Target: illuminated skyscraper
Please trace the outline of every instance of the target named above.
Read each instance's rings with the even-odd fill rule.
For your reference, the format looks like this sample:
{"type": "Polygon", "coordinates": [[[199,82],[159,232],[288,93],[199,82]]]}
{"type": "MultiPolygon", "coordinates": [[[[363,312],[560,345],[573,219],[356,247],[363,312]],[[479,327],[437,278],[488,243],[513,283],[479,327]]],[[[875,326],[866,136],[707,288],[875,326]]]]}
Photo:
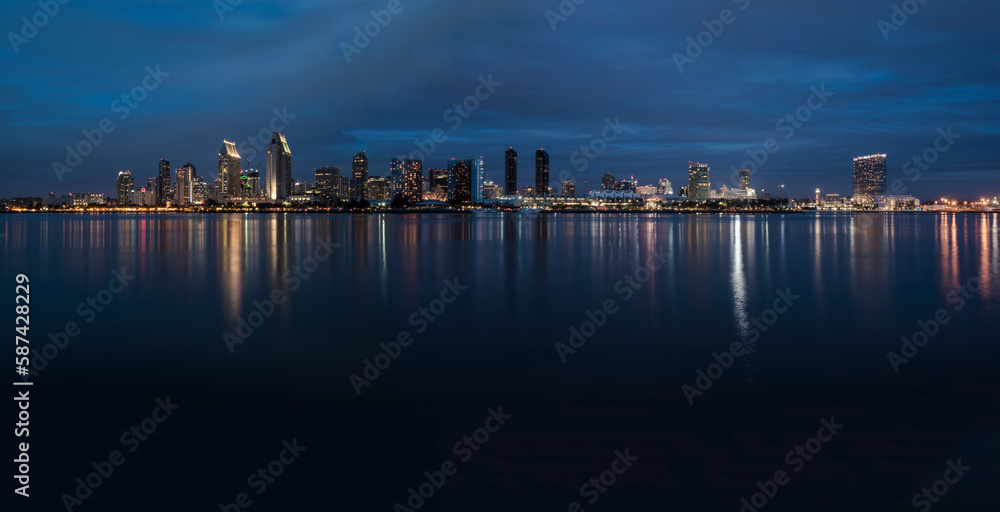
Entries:
{"type": "Polygon", "coordinates": [[[130,171],[120,171],[117,180],[117,198],[118,206],[124,206],[130,203],[129,197],[134,187],[134,181],[130,171]]]}
{"type": "Polygon", "coordinates": [[[352,170],[352,180],[353,178],[351,199],[360,200],[365,199],[365,184],[368,179],[368,159],[365,152],[363,151],[353,157],[352,170]]]}
{"type": "Polygon", "coordinates": [[[224,140],[219,153],[218,164],[218,178],[223,186],[222,194],[237,197],[242,196],[241,183],[241,158],[234,143],[224,140]]]}
{"type": "Polygon", "coordinates": [[[855,157],[853,165],[853,194],[855,198],[869,198],[880,195],[885,195],[887,188],[886,159],[887,154],[875,154],[875,155],[855,157]]]}
{"type": "Polygon", "coordinates": [[[340,168],[335,166],[328,166],[315,169],[315,184],[317,193],[327,200],[331,200],[336,198],[340,183],[340,168]]]}
{"type": "Polygon", "coordinates": [[[535,181],[535,186],[534,190],[536,196],[548,196],[550,191],[549,186],[549,154],[543,149],[536,150],[535,181]]]}
{"type": "Polygon", "coordinates": [[[485,181],[484,159],[480,157],[469,161],[470,168],[471,190],[471,197],[473,202],[479,204],[483,203],[484,199],[483,189],[485,181]]]}
{"type": "Polygon", "coordinates": [[[615,176],[611,173],[606,173],[602,178],[601,190],[606,191],[612,191],[617,189],[615,176]]]}
{"type": "Polygon", "coordinates": [[[195,168],[191,163],[187,163],[176,171],[176,179],[175,204],[181,206],[193,204],[194,195],[193,184],[194,186],[195,168]]]}
{"type": "Polygon", "coordinates": [[[421,200],[422,161],[410,158],[401,157],[399,158],[392,158],[390,164],[390,172],[391,194],[394,199],[398,194],[412,202],[417,202],[421,200]]]}
{"type": "Polygon", "coordinates": [[[739,190],[746,192],[750,187],[751,183],[750,178],[750,173],[749,169],[742,169],[738,171],[739,181],[739,190]]]}
{"type": "Polygon", "coordinates": [[[505,195],[517,195],[517,153],[511,146],[505,153],[505,173],[504,180],[505,186],[504,191],[505,195]]]}
{"type": "Polygon", "coordinates": [[[159,170],[157,179],[156,196],[157,205],[166,206],[170,198],[171,182],[171,174],[170,163],[165,159],[161,159],[159,163],[159,170]]]}
{"type": "Polygon", "coordinates": [[[266,175],[267,199],[274,201],[286,200],[293,192],[293,187],[291,167],[291,153],[285,136],[277,132],[273,132],[268,148],[267,157],[266,175]]]}
{"type": "Polygon", "coordinates": [[[687,197],[697,199],[706,199],[710,197],[709,166],[695,162],[689,162],[689,184],[687,188],[687,197]]]}
{"type": "Polygon", "coordinates": [[[472,167],[472,160],[462,160],[460,161],[452,159],[449,163],[448,170],[448,183],[447,198],[449,202],[458,203],[468,203],[472,201],[472,181],[471,177],[472,167]]]}
{"type": "Polygon", "coordinates": [[[561,195],[564,197],[576,197],[576,181],[561,181],[561,195]]]}

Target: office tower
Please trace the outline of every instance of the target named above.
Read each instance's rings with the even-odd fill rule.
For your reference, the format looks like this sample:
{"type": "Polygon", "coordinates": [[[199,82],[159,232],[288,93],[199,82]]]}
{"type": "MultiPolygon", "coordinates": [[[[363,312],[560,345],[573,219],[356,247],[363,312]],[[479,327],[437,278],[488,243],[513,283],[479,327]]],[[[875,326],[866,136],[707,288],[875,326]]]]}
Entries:
{"type": "Polygon", "coordinates": [[[412,202],[418,202],[422,200],[422,179],[423,175],[422,168],[422,161],[417,159],[405,159],[405,166],[403,180],[402,192],[405,198],[412,202]]]}
{"type": "Polygon", "coordinates": [[[371,177],[366,180],[363,198],[369,201],[387,201],[391,200],[391,182],[383,177],[371,177]]]}
{"type": "Polygon", "coordinates": [[[337,190],[337,198],[346,201],[350,199],[352,192],[352,178],[345,176],[340,176],[339,181],[339,187],[337,190]]]}
{"type": "Polygon", "coordinates": [[[602,178],[601,190],[606,191],[612,191],[616,189],[616,181],[615,176],[611,173],[606,173],[602,178]]]}
{"type": "Polygon", "coordinates": [[[158,177],[147,178],[146,188],[147,194],[147,199],[152,197],[152,203],[148,206],[155,206],[158,202],[158,177]]]}
{"type": "Polygon", "coordinates": [[[354,156],[352,166],[352,171],[353,185],[351,199],[360,200],[365,197],[365,184],[368,179],[368,159],[366,153],[363,151],[354,156]]]}
{"type": "Polygon", "coordinates": [[[637,188],[637,181],[634,179],[626,179],[616,184],[616,189],[621,191],[625,191],[636,192],[637,188]]]}
{"type": "Polygon", "coordinates": [[[491,200],[500,197],[502,189],[500,186],[491,181],[486,181],[483,186],[483,200],[491,200]]]}
{"type": "Polygon", "coordinates": [[[273,132],[267,151],[266,182],[267,191],[266,198],[271,201],[283,201],[293,194],[293,187],[291,167],[291,153],[285,136],[277,132],[273,132]]]}
{"type": "Polygon", "coordinates": [[[169,200],[171,185],[171,171],[169,162],[165,159],[160,159],[156,191],[157,204],[165,207],[169,200]]]}
{"type": "Polygon", "coordinates": [[[673,195],[674,191],[671,182],[667,179],[660,179],[657,186],[657,194],[673,195]]]}
{"type": "Polygon", "coordinates": [[[549,154],[542,149],[536,150],[535,181],[535,192],[536,196],[545,196],[549,195],[549,154]]]}
{"type": "Polygon", "coordinates": [[[695,162],[689,162],[689,183],[687,189],[687,197],[694,199],[705,199],[709,198],[710,193],[709,170],[709,166],[695,162]]]}
{"type": "Polygon", "coordinates": [[[449,202],[458,203],[467,203],[472,201],[472,185],[471,180],[472,164],[472,160],[457,160],[453,159],[449,162],[448,171],[448,177],[447,198],[449,202]]]}
{"type": "Polygon", "coordinates": [[[130,171],[120,171],[117,180],[117,198],[118,206],[124,206],[129,204],[130,202],[129,196],[134,187],[134,182],[130,171]]]}
{"type": "Polygon", "coordinates": [[[576,197],[576,181],[561,181],[561,195],[564,197],[576,197]]]}
{"type": "Polygon", "coordinates": [[[328,166],[315,169],[315,184],[317,193],[328,201],[336,198],[340,183],[340,168],[335,166],[328,166]]]}
{"type": "Polygon", "coordinates": [[[429,186],[430,195],[438,199],[442,200],[446,197],[448,185],[448,170],[439,168],[431,168],[428,170],[429,186]]]}
{"type": "MultiPolygon", "coordinates": [[[[478,204],[483,203],[484,199],[483,192],[483,188],[485,180],[484,159],[480,157],[469,160],[470,170],[470,181],[472,202],[478,204]]],[[[547,179],[547,170],[546,172],[546,181],[547,179]]]]}
{"type": "Polygon", "coordinates": [[[887,187],[886,160],[887,154],[874,154],[876,155],[864,156],[854,158],[853,176],[854,190],[853,194],[855,198],[864,197],[869,198],[873,196],[885,195],[887,187]]]}
{"type": "Polygon", "coordinates": [[[422,160],[400,157],[398,158],[392,158],[390,164],[390,177],[391,197],[401,196],[405,199],[412,202],[420,202],[422,195],[422,160]]]}
{"type": "Polygon", "coordinates": [[[257,198],[261,198],[261,192],[260,175],[259,171],[254,170],[250,170],[247,174],[247,183],[249,187],[248,194],[249,192],[250,197],[257,198]]]}
{"type": "Polygon", "coordinates": [[[738,171],[739,180],[738,184],[739,186],[739,190],[745,192],[750,188],[750,173],[749,169],[742,169],[738,171]]]}
{"type": "Polygon", "coordinates": [[[223,187],[222,194],[237,197],[242,195],[240,178],[241,176],[241,158],[234,143],[224,140],[219,153],[218,162],[218,178],[221,182],[223,187]]]}
{"type": "Polygon", "coordinates": [[[204,204],[209,196],[208,191],[208,187],[202,176],[194,176],[192,183],[192,202],[195,204],[204,204]]]}
{"type": "Polygon", "coordinates": [[[393,198],[402,193],[404,186],[405,163],[403,158],[392,158],[390,162],[389,176],[390,188],[390,193],[393,198]]]}
{"type": "Polygon", "coordinates": [[[504,191],[505,195],[517,195],[517,152],[511,147],[505,151],[505,160],[504,191]]]}
{"type": "Polygon", "coordinates": [[[175,185],[175,204],[181,206],[193,204],[193,181],[195,174],[195,168],[191,163],[187,163],[176,171],[175,185]]]}

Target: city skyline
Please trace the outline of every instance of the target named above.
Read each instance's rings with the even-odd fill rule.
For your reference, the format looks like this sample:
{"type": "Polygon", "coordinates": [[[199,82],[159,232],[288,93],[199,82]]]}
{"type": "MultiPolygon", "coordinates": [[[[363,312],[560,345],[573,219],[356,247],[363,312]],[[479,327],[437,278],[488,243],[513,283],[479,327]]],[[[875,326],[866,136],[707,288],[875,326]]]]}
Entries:
{"type": "MultiPolygon", "coordinates": [[[[551,184],[569,179],[596,182],[604,172],[632,176],[647,184],[665,176],[680,183],[687,160],[705,161],[718,172],[740,167],[754,155],[764,161],[753,178],[757,186],[771,189],[784,182],[796,195],[807,196],[816,188],[848,195],[853,185],[841,175],[845,159],[878,152],[891,154],[888,179],[906,179],[908,192],[920,197],[957,194],[971,197],[997,183],[996,130],[988,112],[997,111],[998,95],[987,70],[1000,68],[1000,59],[988,52],[962,49],[996,47],[997,36],[987,22],[999,7],[986,4],[976,17],[931,3],[885,35],[877,23],[892,16],[890,7],[859,2],[807,11],[791,3],[751,5],[705,47],[696,39],[719,11],[711,6],[642,4],[629,7],[582,4],[564,21],[552,21],[545,12],[559,7],[541,1],[477,7],[441,2],[403,10],[368,47],[347,62],[339,46],[372,18],[367,7],[323,6],[304,2],[241,4],[220,18],[211,7],[159,2],[144,9],[103,9],[100,2],[73,7],[74,15],[56,17],[32,39],[0,55],[8,73],[0,82],[7,98],[2,147],[14,156],[2,165],[5,195],[19,196],[76,190],[109,190],[105,173],[126,170],[144,178],[159,157],[212,169],[221,137],[234,141],[241,155],[254,162],[263,157],[272,130],[289,136],[296,150],[294,179],[307,180],[312,169],[336,164],[342,168],[362,149],[381,167],[395,155],[415,156],[423,147],[425,168],[444,166],[450,156],[484,155],[490,181],[503,182],[502,148],[545,148],[551,156],[551,184]],[[939,130],[959,135],[953,150],[940,154],[912,183],[902,167],[934,146],[939,130]],[[98,128],[105,117],[111,124],[96,148],[75,166],[67,165],[68,150],[98,128]],[[110,39],[140,28],[148,36],[125,47],[109,46],[84,34],[98,21],[110,39]],[[252,76],[269,67],[281,69],[281,79],[252,88],[233,81],[232,76],[252,76]],[[443,18],[468,20],[460,32],[415,37],[443,18]],[[21,65],[38,58],[64,73],[82,78],[66,82],[21,65]],[[775,30],[773,41],[752,37],[754,29],[772,26],[775,15],[794,20],[775,30]],[[403,84],[385,80],[384,68],[413,76],[403,84]],[[176,52],[178,25],[189,35],[176,52]],[[57,176],[52,163],[63,163],[69,171],[57,176]],[[600,138],[611,122],[614,141],[600,138]],[[261,17],[269,20],[261,34],[254,27],[261,17]],[[810,22],[819,14],[826,20],[821,26],[810,22]],[[479,100],[486,83],[492,91],[479,100]]],[[[13,13],[30,17],[38,5],[25,1],[11,6],[13,13]]]]}

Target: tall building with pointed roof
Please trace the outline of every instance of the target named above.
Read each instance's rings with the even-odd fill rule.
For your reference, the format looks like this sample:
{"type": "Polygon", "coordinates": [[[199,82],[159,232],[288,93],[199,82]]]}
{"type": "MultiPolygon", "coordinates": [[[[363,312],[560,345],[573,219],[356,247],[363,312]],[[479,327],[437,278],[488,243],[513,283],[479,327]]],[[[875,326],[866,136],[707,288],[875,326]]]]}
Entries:
{"type": "Polygon", "coordinates": [[[236,196],[241,194],[241,158],[234,143],[224,140],[219,155],[219,160],[218,177],[222,186],[221,194],[236,196]]]}
{"type": "Polygon", "coordinates": [[[268,148],[266,171],[266,198],[274,201],[287,199],[293,192],[293,185],[291,171],[291,153],[285,136],[277,132],[273,132],[268,148]]]}

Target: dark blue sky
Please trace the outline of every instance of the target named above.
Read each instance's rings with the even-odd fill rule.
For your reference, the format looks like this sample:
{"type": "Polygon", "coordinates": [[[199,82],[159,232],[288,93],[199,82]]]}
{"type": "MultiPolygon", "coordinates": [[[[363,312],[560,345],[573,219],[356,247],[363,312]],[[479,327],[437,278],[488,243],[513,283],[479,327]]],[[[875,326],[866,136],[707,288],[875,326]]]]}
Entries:
{"type": "MultiPolygon", "coordinates": [[[[1000,195],[1000,32],[995,28],[1000,9],[996,2],[929,0],[884,38],[877,21],[892,23],[893,1],[849,0],[822,2],[743,0],[617,2],[586,0],[551,29],[560,1],[509,0],[490,2],[407,0],[367,47],[345,59],[340,43],[354,44],[355,28],[374,20],[368,11],[386,9],[390,1],[243,1],[221,15],[210,1],[71,1],[63,6],[33,37],[0,47],[3,134],[0,196],[41,195],[51,192],[113,192],[117,171],[128,169],[141,182],[155,175],[160,157],[169,159],[173,168],[191,161],[203,177],[216,178],[217,155],[224,138],[250,148],[248,140],[271,123],[275,109],[294,115],[283,129],[293,153],[293,178],[311,182],[317,165],[349,167],[353,153],[368,150],[372,174],[387,174],[390,157],[417,152],[416,142],[440,128],[448,138],[424,159],[424,167],[442,167],[450,157],[485,156],[488,178],[501,183],[504,149],[513,145],[521,156],[520,184],[533,181],[534,150],[542,146],[551,153],[552,181],[567,177],[596,186],[604,172],[636,177],[642,185],[667,177],[678,187],[686,183],[689,159],[710,164],[713,188],[730,181],[731,169],[772,136],[780,146],[754,174],[753,186],[770,190],[783,181],[800,197],[815,190],[850,194],[852,157],[883,152],[889,155],[889,179],[902,178],[906,191],[922,197],[1000,195]],[[67,162],[67,145],[75,146],[106,117],[114,127],[92,153],[58,182],[52,162],[67,162]],[[726,9],[732,10],[731,23],[679,71],[674,56],[726,9]],[[903,163],[934,145],[940,126],[961,136],[913,182],[903,163]],[[476,92],[480,75],[501,83],[458,127],[448,109],[476,92]],[[628,126],[594,160],[572,153],[601,135],[608,117],[628,126]],[[126,112],[115,100],[142,83],[148,66],[169,74],[126,112]],[[775,123],[809,102],[813,86],[833,95],[798,111],[810,118],[795,129],[775,123]]],[[[41,9],[36,1],[5,2],[2,31],[22,34],[23,22],[41,9]]]]}

